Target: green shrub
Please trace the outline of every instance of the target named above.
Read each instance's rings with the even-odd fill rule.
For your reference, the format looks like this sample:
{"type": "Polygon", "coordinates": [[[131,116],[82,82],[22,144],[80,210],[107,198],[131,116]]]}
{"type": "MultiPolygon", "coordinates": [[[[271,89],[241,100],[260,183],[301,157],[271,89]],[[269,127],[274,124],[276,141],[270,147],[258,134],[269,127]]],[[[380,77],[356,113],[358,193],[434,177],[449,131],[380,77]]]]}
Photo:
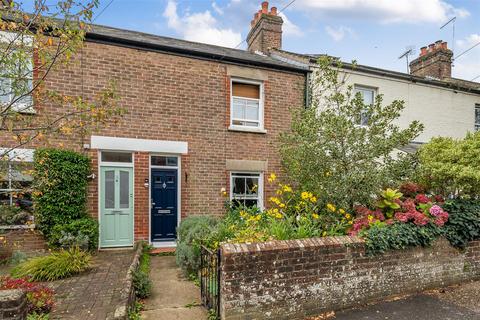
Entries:
{"type": "Polygon", "coordinates": [[[444,227],[445,229],[445,236],[453,246],[464,248],[468,241],[480,238],[480,200],[465,200],[457,199],[449,201],[442,206],[449,214],[449,218],[444,227]]]}
{"type": "Polygon", "coordinates": [[[152,283],[149,277],[150,269],[150,257],[148,247],[144,247],[142,254],[139,259],[139,264],[132,276],[133,278],[133,284],[136,297],[142,299],[149,297],[151,293],[152,283]]]}
{"type": "Polygon", "coordinates": [[[400,222],[389,225],[382,222],[379,222],[374,224],[368,229],[359,234],[364,238],[366,247],[367,253],[372,254],[384,253],[389,250],[395,250],[418,246],[430,246],[438,236],[442,235],[442,230],[431,222],[424,226],[418,226],[413,223],[400,223],[400,222]]]}
{"type": "Polygon", "coordinates": [[[176,262],[187,274],[194,273],[199,269],[200,263],[200,246],[215,233],[220,221],[218,218],[205,215],[200,215],[196,216],[190,216],[183,220],[177,230],[178,236],[176,251],[176,262]]]}
{"type": "Polygon", "coordinates": [[[49,254],[51,255],[33,258],[20,264],[11,271],[11,275],[16,278],[28,277],[33,281],[51,281],[68,277],[84,271],[90,266],[91,258],[90,254],[81,250],[78,248],[71,248],[67,250],[62,250],[49,254]]]}
{"type": "Polygon", "coordinates": [[[55,225],[52,229],[49,236],[48,242],[50,246],[67,248],[73,246],[78,246],[82,247],[85,245],[83,249],[87,249],[92,251],[98,249],[98,222],[92,218],[88,217],[74,220],[69,223],[55,225]],[[88,243],[82,243],[83,241],[82,236],[87,237],[86,242],[88,243]]]}
{"type": "Polygon", "coordinates": [[[86,156],[72,151],[52,149],[36,149],[34,156],[34,193],[33,191],[36,221],[40,229],[48,238],[54,225],[69,223],[73,220],[81,218],[86,216],[87,186],[88,182],[87,177],[90,172],[90,159],[86,156]]]}
{"type": "Polygon", "coordinates": [[[35,312],[33,313],[28,314],[26,320],[49,320],[50,318],[49,314],[46,314],[38,313],[35,312]]]}

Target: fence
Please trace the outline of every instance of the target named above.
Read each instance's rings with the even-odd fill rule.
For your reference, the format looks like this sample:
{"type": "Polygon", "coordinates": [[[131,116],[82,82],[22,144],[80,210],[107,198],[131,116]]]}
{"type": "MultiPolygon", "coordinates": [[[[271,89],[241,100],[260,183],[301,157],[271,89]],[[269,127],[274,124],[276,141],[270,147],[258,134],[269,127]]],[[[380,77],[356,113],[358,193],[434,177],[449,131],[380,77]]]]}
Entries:
{"type": "Polygon", "coordinates": [[[220,314],[220,250],[212,251],[202,245],[201,250],[200,281],[202,303],[208,310],[213,310],[218,318],[220,314]]]}

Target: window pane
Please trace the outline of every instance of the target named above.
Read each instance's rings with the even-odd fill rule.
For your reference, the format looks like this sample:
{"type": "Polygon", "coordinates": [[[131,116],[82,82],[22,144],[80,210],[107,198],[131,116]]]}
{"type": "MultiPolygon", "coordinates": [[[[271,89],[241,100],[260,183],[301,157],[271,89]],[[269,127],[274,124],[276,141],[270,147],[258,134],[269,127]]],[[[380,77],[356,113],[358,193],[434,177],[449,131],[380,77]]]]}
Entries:
{"type": "Polygon", "coordinates": [[[235,177],[231,180],[233,180],[233,190],[232,192],[234,196],[239,195],[244,195],[245,193],[245,178],[241,177],[235,177]]]}
{"type": "Polygon", "coordinates": [[[0,102],[6,104],[10,102],[10,94],[11,92],[10,79],[6,78],[0,78],[0,102]]]}
{"type": "Polygon", "coordinates": [[[102,152],[101,156],[101,160],[104,162],[112,162],[131,163],[132,161],[132,155],[131,153],[119,152],[102,152]]]}
{"type": "Polygon", "coordinates": [[[234,100],[233,98],[233,118],[236,119],[245,119],[245,111],[246,101],[244,100],[235,98],[234,100]]]}
{"type": "Polygon", "coordinates": [[[115,171],[111,170],[112,171],[106,171],[105,174],[105,208],[110,208],[110,209],[115,207],[115,171]]]}
{"type": "Polygon", "coordinates": [[[120,208],[129,208],[129,200],[130,196],[129,187],[129,172],[127,171],[120,171],[120,208]]]}
{"type": "Polygon", "coordinates": [[[249,194],[257,195],[258,193],[258,177],[247,177],[249,178],[245,178],[246,182],[246,193],[249,194]]]}
{"type": "Polygon", "coordinates": [[[232,95],[238,97],[243,97],[255,99],[259,99],[260,97],[260,86],[256,84],[249,84],[236,82],[232,82],[232,95]]]}
{"type": "Polygon", "coordinates": [[[258,101],[248,101],[245,114],[245,119],[252,120],[259,120],[259,105],[258,101]]]}
{"type": "Polygon", "coordinates": [[[157,156],[152,156],[151,159],[151,165],[158,166],[177,166],[178,164],[178,159],[177,157],[157,156]]]}
{"type": "Polygon", "coordinates": [[[480,105],[476,105],[475,108],[475,129],[476,131],[480,129],[480,105]]]}

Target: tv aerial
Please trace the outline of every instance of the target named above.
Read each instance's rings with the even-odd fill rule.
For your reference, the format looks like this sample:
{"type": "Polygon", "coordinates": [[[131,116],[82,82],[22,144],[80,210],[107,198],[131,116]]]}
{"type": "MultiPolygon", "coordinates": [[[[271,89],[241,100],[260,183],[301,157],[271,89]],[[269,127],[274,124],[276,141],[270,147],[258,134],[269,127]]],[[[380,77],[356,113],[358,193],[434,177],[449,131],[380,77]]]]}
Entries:
{"type": "Polygon", "coordinates": [[[446,27],[450,24],[452,25],[452,40],[451,49],[453,54],[452,61],[452,68],[454,65],[454,61],[455,57],[454,52],[455,54],[455,28],[456,16],[455,16],[441,26],[440,29],[442,29],[446,27]]]}
{"type": "Polygon", "coordinates": [[[413,56],[415,53],[415,46],[411,45],[412,46],[407,46],[405,50],[398,58],[399,60],[405,58],[406,60],[406,69],[408,74],[409,72],[409,56],[413,56]]]}

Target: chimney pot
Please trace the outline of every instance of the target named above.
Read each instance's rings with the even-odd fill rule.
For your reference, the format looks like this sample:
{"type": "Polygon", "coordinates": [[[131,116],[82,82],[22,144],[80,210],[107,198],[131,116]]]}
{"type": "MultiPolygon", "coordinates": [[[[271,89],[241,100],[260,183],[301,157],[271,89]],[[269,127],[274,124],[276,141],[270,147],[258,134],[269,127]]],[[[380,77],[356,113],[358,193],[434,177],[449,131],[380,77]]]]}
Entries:
{"type": "Polygon", "coordinates": [[[276,16],[277,14],[277,7],[272,7],[271,10],[270,14],[276,16]]]}
{"type": "Polygon", "coordinates": [[[264,3],[263,1],[261,5],[262,7],[261,12],[265,14],[268,14],[268,5],[269,5],[268,1],[264,1],[264,3]]]}
{"type": "Polygon", "coordinates": [[[436,79],[442,79],[440,80],[451,78],[453,52],[448,49],[447,42],[440,40],[427,46],[421,47],[419,58],[418,58],[409,63],[410,69],[410,74],[421,77],[432,77],[436,79]]]}

